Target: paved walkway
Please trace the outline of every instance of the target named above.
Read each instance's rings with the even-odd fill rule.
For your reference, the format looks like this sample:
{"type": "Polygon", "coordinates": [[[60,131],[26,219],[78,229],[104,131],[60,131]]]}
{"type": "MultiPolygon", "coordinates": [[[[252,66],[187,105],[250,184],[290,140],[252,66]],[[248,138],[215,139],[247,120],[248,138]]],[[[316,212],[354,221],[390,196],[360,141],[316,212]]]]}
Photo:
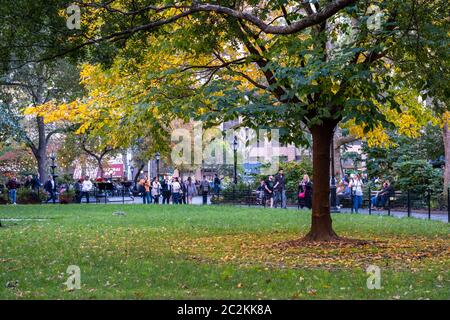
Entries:
{"type": "MultiPolygon", "coordinates": [[[[432,211],[431,216],[430,215],[431,220],[436,220],[446,222],[448,222],[448,214],[440,213],[433,213],[432,211]]],[[[424,219],[428,219],[428,213],[419,212],[415,212],[411,211],[411,217],[415,218],[424,219]]],[[[407,212],[401,211],[391,210],[390,215],[395,217],[402,218],[407,217],[407,212]]],[[[379,211],[372,210],[371,215],[388,215],[388,211],[386,210],[377,210],[379,211]]],[[[360,209],[357,214],[364,214],[368,215],[370,210],[366,209],[360,209]]],[[[351,213],[351,209],[349,208],[343,208],[342,210],[341,208],[341,213],[351,213]]]]}

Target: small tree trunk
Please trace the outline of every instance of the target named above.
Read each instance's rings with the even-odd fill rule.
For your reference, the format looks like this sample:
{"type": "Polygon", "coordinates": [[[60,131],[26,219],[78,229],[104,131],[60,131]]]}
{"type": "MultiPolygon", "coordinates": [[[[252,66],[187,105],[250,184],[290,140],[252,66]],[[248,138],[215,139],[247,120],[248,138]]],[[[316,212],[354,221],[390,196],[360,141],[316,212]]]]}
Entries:
{"type": "Polygon", "coordinates": [[[311,131],[313,139],[313,191],[312,220],[310,232],[305,236],[304,240],[317,241],[326,241],[335,240],[339,238],[332,228],[332,222],[330,212],[330,204],[329,200],[330,186],[330,151],[331,139],[333,139],[333,130],[336,125],[332,122],[325,122],[321,125],[312,127],[311,131]]]}
{"type": "Polygon", "coordinates": [[[47,162],[46,154],[47,144],[45,132],[45,125],[43,117],[40,116],[36,118],[38,131],[38,144],[37,151],[35,155],[38,167],[39,180],[43,183],[47,180],[46,174],[47,170],[46,166],[47,162]]]}
{"type": "Polygon", "coordinates": [[[47,178],[46,175],[47,167],[46,169],[47,164],[45,150],[42,154],[37,157],[36,157],[38,168],[38,173],[41,183],[44,183],[47,178]]]}
{"type": "Polygon", "coordinates": [[[334,174],[336,176],[343,177],[343,172],[341,164],[341,147],[339,146],[340,147],[335,147],[334,152],[334,160],[333,158],[335,171],[334,174]]]}
{"type": "Polygon", "coordinates": [[[99,177],[100,178],[104,178],[104,170],[102,158],[100,158],[96,161],[98,161],[99,177]]]}
{"type": "Polygon", "coordinates": [[[448,189],[450,186],[450,131],[448,122],[447,121],[444,125],[443,130],[444,148],[445,154],[445,160],[444,179],[444,194],[447,195],[448,189]]]}
{"type": "Polygon", "coordinates": [[[124,177],[125,175],[128,179],[128,168],[129,164],[128,163],[127,150],[124,150],[122,153],[122,158],[124,170],[124,177]]]}
{"type": "Polygon", "coordinates": [[[141,163],[137,172],[135,175],[134,180],[133,180],[136,185],[140,176],[141,172],[143,169],[145,165],[144,163],[141,163]]]}

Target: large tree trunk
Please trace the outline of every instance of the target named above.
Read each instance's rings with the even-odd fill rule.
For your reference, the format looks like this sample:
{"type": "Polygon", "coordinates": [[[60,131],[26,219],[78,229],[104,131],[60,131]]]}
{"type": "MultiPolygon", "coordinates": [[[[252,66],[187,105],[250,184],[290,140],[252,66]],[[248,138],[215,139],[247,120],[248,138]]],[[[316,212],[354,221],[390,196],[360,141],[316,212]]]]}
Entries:
{"type": "Polygon", "coordinates": [[[333,131],[335,126],[334,122],[325,122],[321,125],[312,127],[311,131],[313,139],[313,186],[312,221],[310,232],[305,236],[304,240],[321,241],[326,241],[335,240],[339,238],[332,228],[332,222],[330,212],[330,204],[329,200],[330,186],[330,147],[333,136],[333,131]]]}
{"type": "Polygon", "coordinates": [[[447,121],[444,125],[443,130],[444,147],[445,153],[445,159],[444,180],[444,194],[447,195],[448,189],[450,186],[450,131],[449,124],[447,121]]]}

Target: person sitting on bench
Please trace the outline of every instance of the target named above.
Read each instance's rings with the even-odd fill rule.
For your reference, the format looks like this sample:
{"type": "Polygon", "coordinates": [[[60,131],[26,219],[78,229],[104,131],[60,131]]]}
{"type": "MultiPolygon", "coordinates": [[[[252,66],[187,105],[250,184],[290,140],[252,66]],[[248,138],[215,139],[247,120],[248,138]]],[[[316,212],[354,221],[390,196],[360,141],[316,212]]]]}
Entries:
{"type": "Polygon", "coordinates": [[[383,185],[383,189],[379,192],[378,192],[376,196],[372,197],[371,201],[372,207],[372,208],[381,207],[385,207],[386,204],[389,198],[393,192],[393,188],[388,180],[386,180],[383,185]]]}
{"type": "Polygon", "coordinates": [[[344,199],[350,198],[351,196],[351,190],[347,181],[343,180],[345,181],[340,182],[338,185],[336,192],[336,206],[341,207],[341,201],[344,199]]]}

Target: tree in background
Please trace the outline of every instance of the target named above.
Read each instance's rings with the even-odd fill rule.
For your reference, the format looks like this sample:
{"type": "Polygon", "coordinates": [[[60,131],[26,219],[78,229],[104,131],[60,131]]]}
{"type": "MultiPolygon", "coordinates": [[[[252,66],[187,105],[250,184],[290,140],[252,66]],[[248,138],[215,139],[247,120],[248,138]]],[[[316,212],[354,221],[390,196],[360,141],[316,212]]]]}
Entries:
{"type": "Polygon", "coordinates": [[[0,106],[1,110],[0,119],[0,132],[12,139],[27,146],[36,160],[40,179],[44,180],[47,176],[47,146],[54,135],[72,130],[71,126],[61,123],[46,124],[42,115],[24,115],[25,108],[32,109],[46,103],[57,100],[62,101],[74,98],[80,89],[78,85],[78,72],[74,66],[63,60],[58,60],[40,64],[31,63],[11,70],[0,79],[0,106]]]}

